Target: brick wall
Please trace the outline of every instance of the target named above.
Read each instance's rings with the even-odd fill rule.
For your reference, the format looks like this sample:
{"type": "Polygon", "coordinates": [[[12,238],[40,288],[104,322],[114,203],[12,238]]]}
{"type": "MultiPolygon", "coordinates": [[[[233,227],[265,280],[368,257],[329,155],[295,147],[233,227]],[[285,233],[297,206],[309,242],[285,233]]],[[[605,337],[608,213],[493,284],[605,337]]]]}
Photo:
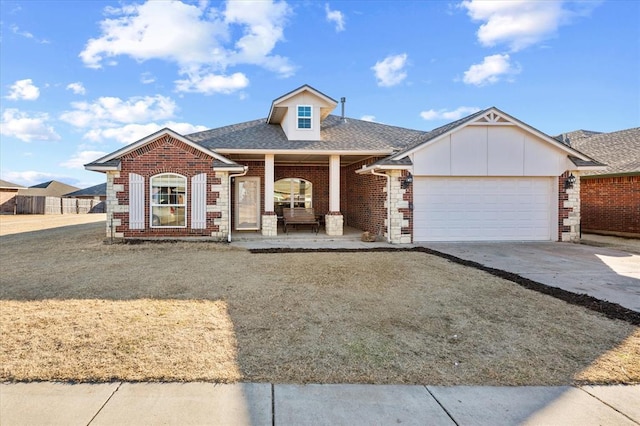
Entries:
{"type": "Polygon", "coordinates": [[[200,151],[169,136],[163,136],[155,141],[127,154],[121,158],[121,171],[113,181],[114,186],[119,186],[124,190],[115,192],[118,206],[129,206],[129,173],[137,173],[145,178],[145,229],[135,230],[129,230],[129,212],[114,212],[113,217],[117,222],[115,232],[126,237],[173,237],[196,236],[211,236],[212,232],[219,232],[219,225],[214,224],[214,220],[221,217],[221,212],[206,212],[207,224],[205,229],[191,229],[191,178],[195,175],[202,173],[207,173],[207,205],[216,205],[220,193],[211,191],[211,185],[220,184],[220,178],[216,178],[212,166],[213,158],[200,151]],[[151,177],[161,173],[175,173],[187,177],[187,228],[151,228],[149,222],[150,211],[149,198],[149,186],[151,177]]]}
{"type": "Polygon", "coordinates": [[[354,173],[364,165],[369,165],[378,160],[378,157],[344,167],[341,172],[341,208],[345,221],[345,225],[376,234],[384,235],[386,228],[385,221],[388,212],[385,205],[387,178],[368,174],[363,175],[354,173]]]}
{"type": "Polygon", "coordinates": [[[583,177],[581,188],[582,210],[582,231],[603,231],[615,233],[627,233],[640,235],[640,175],[633,176],[603,177],[583,177]]]}

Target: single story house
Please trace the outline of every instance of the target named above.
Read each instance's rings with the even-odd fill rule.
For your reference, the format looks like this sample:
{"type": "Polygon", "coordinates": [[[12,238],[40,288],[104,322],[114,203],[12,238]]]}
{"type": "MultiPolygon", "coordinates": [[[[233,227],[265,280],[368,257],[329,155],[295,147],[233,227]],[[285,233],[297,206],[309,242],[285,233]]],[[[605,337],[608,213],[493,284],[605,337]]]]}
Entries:
{"type": "Polygon", "coordinates": [[[105,213],[106,197],[106,183],[96,185],[68,193],[63,196],[65,198],[72,198],[84,200],[92,200],[91,206],[89,209],[89,213],[105,213]]]}
{"type": "Polygon", "coordinates": [[[605,169],[584,171],[581,176],[581,204],[582,232],[640,238],[640,127],[607,133],[602,133],[579,130],[562,135],[563,141],[572,147],[606,164],[605,169]]]}
{"type": "Polygon", "coordinates": [[[339,102],[306,84],[273,100],[266,118],[240,123],[186,135],[165,128],[86,165],[86,169],[107,174],[107,235],[124,238],[206,237],[230,241],[233,233],[252,231],[269,238],[278,235],[278,217],[284,207],[309,207],[322,217],[327,235],[341,235],[345,225],[383,236],[389,242],[516,240],[569,241],[579,239],[580,173],[603,167],[599,162],[492,106],[429,132],[409,129],[344,117],[344,97],[341,115],[331,115],[339,102]]]}
{"type": "Polygon", "coordinates": [[[106,183],[102,183],[97,185],[82,189],[81,189],[62,195],[66,198],[93,199],[96,200],[106,201],[106,183]]]}
{"type": "Polygon", "coordinates": [[[74,191],[76,191],[80,188],[57,181],[53,180],[35,185],[19,190],[18,195],[25,196],[36,196],[57,197],[61,197],[65,194],[74,191]]]}
{"type": "Polygon", "coordinates": [[[15,214],[16,203],[16,199],[15,197],[20,189],[24,189],[23,186],[6,181],[0,179],[0,214],[15,214]]]}

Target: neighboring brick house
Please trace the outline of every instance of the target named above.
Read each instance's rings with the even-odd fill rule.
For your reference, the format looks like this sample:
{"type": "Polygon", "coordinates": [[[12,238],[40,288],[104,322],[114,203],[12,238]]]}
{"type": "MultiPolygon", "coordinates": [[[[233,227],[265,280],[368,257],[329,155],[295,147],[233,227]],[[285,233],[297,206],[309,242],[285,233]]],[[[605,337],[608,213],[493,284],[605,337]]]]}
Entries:
{"type": "Polygon", "coordinates": [[[23,186],[12,183],[4,180],[0,180],[0,214],[15,214],[16,204],[16,196],[19,190],[24,188],[23,186]]]}
{"type": "Polygon", "coordinates": [[[576,240],[579,235],[579,171],[598,169],[601,165],[580,152],[492,107],[428,132],[403,128],[344,117],[344,103],[342,116],[330,115],[339,102],[306,84],[272,101],[268,117],[187,135],[164,129],[84,166],[107,175],[107,234],[120,238],[204,237],[230,241],[232,233],[259,232],[266,238],[278,235],[278,217],[284,207],[312,207],[323,219],[327,235],[341,235],[345,225],[384,236],[391,243],[469,240],[576,240]],[[578,178],[573,185],[564,185],[570,175],[578,178]]]}
{"type": "Polygon", "coordinates": [[[563,141],[572,147],[607,165],[601,170],[583,172],[581,177],[582,231],[586,232],[640,238],[640,127],[608,133],[600,133],[581,130],[562,135],[563,141]]]}

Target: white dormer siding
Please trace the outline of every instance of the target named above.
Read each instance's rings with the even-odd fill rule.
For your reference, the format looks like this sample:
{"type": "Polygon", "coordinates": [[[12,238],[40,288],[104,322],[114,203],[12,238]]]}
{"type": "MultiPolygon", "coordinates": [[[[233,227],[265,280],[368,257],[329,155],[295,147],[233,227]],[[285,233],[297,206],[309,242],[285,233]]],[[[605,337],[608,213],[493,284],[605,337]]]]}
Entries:
{"type": "Polygon", "coordinates": [[[336,101],[317,91],[309,86],[304,86],[294,91],[275,100],[272,105],[269,118],[269,122],[273,124],[280,124],[285,134],[289,140],[321,140],[320,130],[322,120],[331,113],[338,103],[336,101]],[[310,118],[310,128],[300,128],[298,118],[310,118]],[[299,107],[306,107],[304,111],[310,111],[310,117],[304,116],[299,116],[299,107]]]}

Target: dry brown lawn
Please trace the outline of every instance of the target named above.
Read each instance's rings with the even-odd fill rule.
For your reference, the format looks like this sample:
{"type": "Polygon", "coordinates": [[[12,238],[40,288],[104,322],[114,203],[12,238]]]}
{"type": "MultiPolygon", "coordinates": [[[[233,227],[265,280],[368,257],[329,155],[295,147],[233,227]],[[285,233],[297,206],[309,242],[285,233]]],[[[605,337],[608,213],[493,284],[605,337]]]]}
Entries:
{"type": "Polygon", "coordinates": [[[481,271],[420,252],[294,253],[254,254],[222,244],[181,242],[132,245],[104,245],[104,222],[0,236],[1,281],[0,286],[0,380],[61,380],[80,381],[143,380],[160,381],[368,383],[416,383],[436,385],[554,385],[580,383],[640,383],[640,328],[523,288],[481,271]]]}

